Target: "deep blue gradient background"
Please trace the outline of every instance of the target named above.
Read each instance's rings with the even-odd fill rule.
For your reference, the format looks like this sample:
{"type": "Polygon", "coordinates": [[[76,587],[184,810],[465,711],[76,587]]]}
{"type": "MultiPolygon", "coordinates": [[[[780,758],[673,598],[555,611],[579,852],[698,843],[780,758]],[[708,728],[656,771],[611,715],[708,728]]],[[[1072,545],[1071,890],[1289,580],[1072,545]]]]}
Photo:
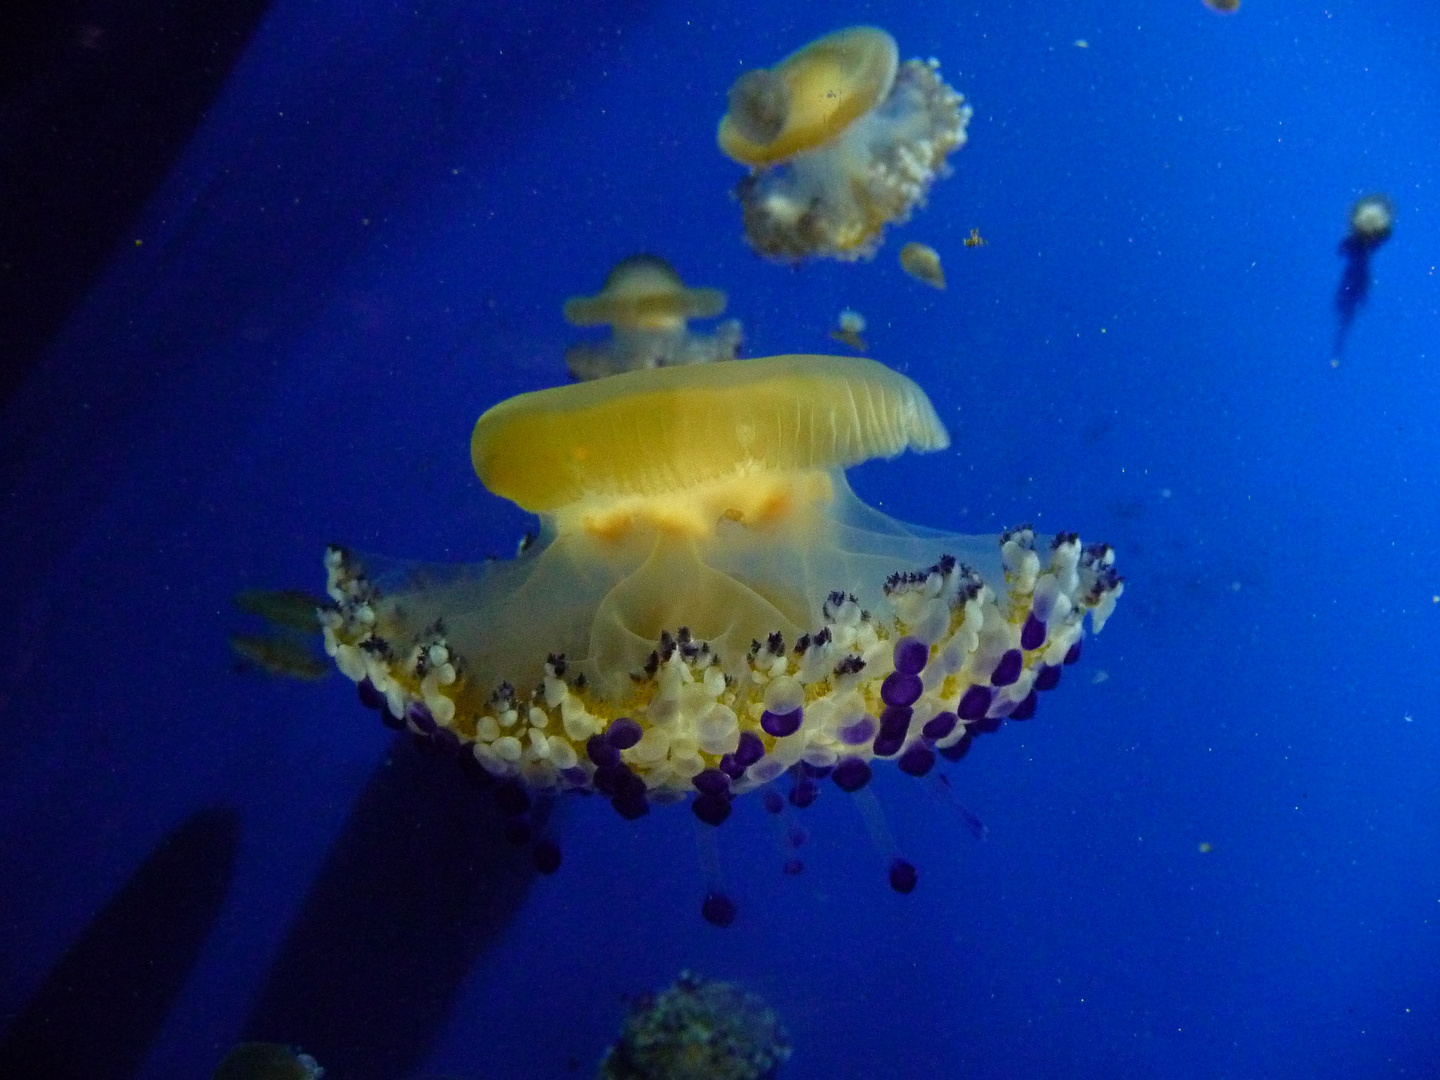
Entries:
{"type": "Polygon", "coordinates": [[[761,808],[743,802],[718,839],[741,919],[726,933],[702,923],[691,815],[679,808],[628,825],[595,801],[562,808],[565,867],[543,881],[472,976],[424,1076],[555,1077],[576,1057],[585,1076],[624,1016],[624,996],[666,985],[683,966],[747,983],[776,1006],[795,1038],[787,1076],[1253,1078],[1432,1076],[1440,1071],[1440,608],[1437,570],[1440,250],[1440,10],[1417,0],[1252,0],[1227,19],[1190,0],[1144,3],[587,5],[583,18],[557,0],[524,7],[280,0],[184,159],[38,373],[4,414],[0,660],[0,1017],[12,1013],[158,838],[199,807],[225,801],[243,813],[240,870],[224,916],[144,1075],[205,1076],[237,1034],[256,986],[387,736],[340,678],[299,686],[233,675],[226,646],[238,588],[322,584],[326,541],[432,560],[508,553],[528,522],[477,484],[466,451],[475,416],[503,396],[563,381],[565,297],[594,290],[617,257],[642,249],[665,254],[692,283],[725,287],[752,355],[830,350],[825,331],[845,304],[867,315],[872,354],[921,382],[952,429],[952,450],[856,469],[860,495],[902,520],[983,533],[1023,521],[1114,543],[1129,586],[1114,619],[1032,723],[1009,725],[950,771],[957,798],[990,826],[982,844],[931,786],[882,770],[875,786],[922,884],[908,899],[891,894],[858,813],[832,788],[808,814],[808,873],[787,880],[761,808]],[[936,56],[977,110],[955,172],[870,264],[783,269],[750,254],[729,191],[740,173],[714,149],[713,130],[734,76],[852,21],[885,25],[907,56],[936,56]],[[1370,189],[1392,194],[1399,219],[1340,367],[1330,366],[1337,245],[1351,201],[1370,189]],[[943,251],[951,287],[937,294],[902,275],[894,254],[911,237],[943,251]],[[960,245],[977,226],[990,246],[960,245]]]}

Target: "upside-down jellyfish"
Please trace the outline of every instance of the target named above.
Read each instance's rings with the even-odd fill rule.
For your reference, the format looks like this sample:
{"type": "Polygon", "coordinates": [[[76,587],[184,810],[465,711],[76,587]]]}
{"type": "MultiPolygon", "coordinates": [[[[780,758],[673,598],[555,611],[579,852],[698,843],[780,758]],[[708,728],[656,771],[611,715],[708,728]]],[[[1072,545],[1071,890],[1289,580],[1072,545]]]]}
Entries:
{"type": "Polygon", "coordinates": [[[938,60],[899,62],[896,41],[882,29],[861,26],[837,31],[808,44],[773,68],[750,71],[740,77],[729,91],[729,110],[719,125],[718,139],[722,152],[753,171],[738,187],[748,242],[764,256],[789,262],[820,255],[849,261],[870,257],[879,248],[886,225],[906,221],[915,207],[922,205],[935,178],[947,172],[946,156],[964,144],[972,109],[938,76],[938,60]]]}
{"type": "Polygon", "coordinates": [[[1079,656],[1086,613],[1098,633],[1123,589],[1107,545],[1084,546],[1073,532],[1043,538],[1026,526],[997,536],[962,536],[903,524],[863,504],[848,487],[843,469],[870,458],[944,449],[949,436],[919,385],[865,358],[785,356],[635,372],[516,396],[482,414],[472,436],[472,464],[487,489],[540,516],[541,537],[514,560],[446,566],[370,560],[332,546],[326,558],[331,606],[321,613],[326,648],[366,701],[393,722],[466,750],[489,772],[535,792],[600,791],[626,819],[688,797],[699,820],[719,825],[734,798],[789,775],[810,786],[827,775],[846,792],[865,786],[875,759],[893,760],[908,775],[925,775],[939,754],[958,759],[975,735],[1033,715],[1039,698],[1079,656]]]}
{"type": "Polygon", "coordinates": [[[904,245],[899,254],[899,260],[903,270],[911,277],[942,291],[947,287],[943,268],[939,254],[934,248],[919,242],[911,241],[904,245]]]}
{"type": "Polygon", "coordinates": [[[734,359],[743,330],[738,320],[726,320],[712,336],[690,332],[687,320],[718,317],[728,301],[724,292],[713,288],[688,288],[668,261],[657,256],[639,253],[620,260],[611,271],[600,294],[569,298],[564,307],[565,319],[575,326],[610,325],[612,337],[600,343],[577,344],[566,351],[567,364],[573,377],[583,381],[633,370],[734,359]]]}
{"type": "Polygon", "coordinates": [[[1349,218],[1349,232],[1339,245],[1338,253],[1346,261],[1335,299],[1337,326],[1333,355],[1337,361],[1343,354],[1346,337],[1358,311],[1368,297],[1371,281],[1370,257],[1393,233],[1395,210],[1392,200],[1382,192],[1364,196],[1353,205],[1349,218]]]}

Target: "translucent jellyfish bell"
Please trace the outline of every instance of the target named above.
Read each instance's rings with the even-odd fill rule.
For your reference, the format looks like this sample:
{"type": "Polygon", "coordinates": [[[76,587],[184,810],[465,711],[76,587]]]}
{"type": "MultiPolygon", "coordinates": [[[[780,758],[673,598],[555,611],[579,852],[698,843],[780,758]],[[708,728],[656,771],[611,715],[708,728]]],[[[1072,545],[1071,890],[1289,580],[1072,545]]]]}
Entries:
{"type": "Polygon", "coordinates": [[[960,536],[901,524],[859,502],[842,470],[868,458],[945,448],[949,438],[924,392],[908,379],[865,358],[792,356],[643,371],[522,395],[489,409],[477,423],[470,448],[476,472],[490,490],[541,516],[541,537],[515,559],[462,567],[397,563],[330,549],[325,648],[369,704],[417,732],[463,746],[487,771],[539,790],[599,790],[628,818],[693,793],[696,817],[713,825],[726,819],[730,800],[802,766],[849,789],[864,782],[876,757],[915,764],[1034,711],[1038,694],[1057,685],[1062,666],[1077,659],[1087,611],[1098,631],[1122,590],[1107,546],[1082,547],[1074,533],[1043,543],[1028,527],[990,538],[960,536]]]}
{"type": "Polygon", "coordinates": [[[840,30],[814,41],[772,68],[747,72],[731,87],[728,112],[720,123],[717,137],[722,152],[753,171],[738,187],[748,241],[763,255],[790,262],[812,256],[852,260],[869,257],[879,247],[886,224],[902,222],[924,201],[935,178],[946,171],[946,156],[963,144],[971,111],[961,96],[939,78],[937,61],[899,61],[896,41],[882,29],[861,26],[840,30]]]}
{"type": "Polygon", "coordinates": [[[723,313],[728,299],[723,291],[712,288],[688,288],[668,261],[655,255],[639,254],[621,259],[611,271],[602,290],[597,295],[571,297],[563,307],[566,320],[580,327],[609,325],[612,337],[603,342],[578,344],[567,350],[567,363],[575,379],[587,380],[632,370],[733,359],[741,340],[741,324],[735,319],[720,324],[712,336],[690,332],[687,320],[713,318],[723,313]]]}

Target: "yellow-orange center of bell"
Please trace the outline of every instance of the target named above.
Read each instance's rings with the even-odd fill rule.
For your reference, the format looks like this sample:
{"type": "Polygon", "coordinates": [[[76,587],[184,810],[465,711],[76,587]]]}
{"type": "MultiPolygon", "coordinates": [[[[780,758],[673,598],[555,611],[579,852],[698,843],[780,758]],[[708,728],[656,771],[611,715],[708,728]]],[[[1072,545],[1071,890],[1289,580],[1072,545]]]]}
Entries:
{"type": "Polygon", "coordinates": [[[828,505],[835,494],[830,476],[820,469],[788,472],[761,472],[741,475],[662,494],[583,500],[557,511],[556,522],[560,532],[580,531],[603,543],[617,544],[646,533],[698,539],[708,538],[727,522],[760,531],[802,521],[811,510],[828,505]]]}

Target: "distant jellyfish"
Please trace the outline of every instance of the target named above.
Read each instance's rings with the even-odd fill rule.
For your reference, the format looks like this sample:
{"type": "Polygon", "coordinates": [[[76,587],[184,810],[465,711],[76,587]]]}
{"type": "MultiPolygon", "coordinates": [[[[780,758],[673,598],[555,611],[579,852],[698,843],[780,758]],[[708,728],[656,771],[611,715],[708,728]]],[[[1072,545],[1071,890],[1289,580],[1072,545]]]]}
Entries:
{"type": "Polygon", "coordinates": [[[1241,0],[1203,0],[1204,5],[1213,11],[1226,14],[1238,11],[1241,5],[1241,0]]]}
{"type": "Polygon", "coordinates": [[[741,340],[741,323],[737,320],[722,322],[711,336],[689,331],[687,320],[713,318],[725,311],[726,293],[714,288],[687,288],[670,263],[656,255],[638,254],[621,259],[611,271],[600,294],[570,298],[564,306],[565,319],[575,326],[610,325],[611,337],[603,342],[578,344],[567,350],[566,359],[573,378],[584,381],[627,371],[734,359],[741,340]]]}
{"type": "Polygon", "coordinates": [[[1346,337],[1357,313],[1368,297],[1371,281],[1370,259],[1373,252],[1392,236],[1395,215],[1394,206],[1388,195],[1376,193],[1364,196],[1353,205],[1349,219],[1349,232],[1339,246],[1338,253],[1346,261],[1335,299],[1337,327],[1334,349],[1335,363],[1342,356],[1346,337]]]}
{"type": "Polygon", "coordinates": [[[230,1051],[213,1074],[213,1080],[320,1080],[325,1071],[314,1058],[282,1044],[253,1042],[239,1044],[230,1051]]]}
{"type": "MultiPolygon", "coordinates": [[[[944,449],[950,438],[923,389],[900,374],[861,357],[786,356],[641,371],[519,395],[485,411],[473,430],[470,459],[486,488],[540,517],[540,538],[515,559],[464,565],[402,563],[331,547],[326,556],[330,604],[322,618],[326,650],[385,721],[465,748],[485,771],[531,794],[598,792],[628,821],[644,817],[654,806],[685,801],[705,829],[724,823],[736,797],[774,795],[776,781],[828,779],[846,793],[860,789],[883,759],[918,777],[933,756],[959,757],[973,738],[1034,714],[1039,699],[1078,658],[1087,623],[1098,633],[1124,589],[1108,545],[1083,545],[1074,532],[1041,537],[1027,526],[993,536],[969,536],[904,525],[859,501],[843,471],[868,459],[944,449]]],[[[704,912],[717,925],[734,917],[734,905],[717,887],[704,912]]],[[[942,499],[952,487],[953,467],[936,471],[927,490],[942,499]]]]}
{"type": "Polygon", "coordinates": [[[719,125],[718,139],[722,152],[753,171],[738,187],[747,237],[758,253],[791,263],[809,257],[828,257],[846,261],[868,258],[879,248],[886,225],[903,222],[923,203],[935,178],[947,172],[946,157],[964,144],[972,109],[938,75],[938,60],[899,62],[896,41],[882,29],[860,26],[837,31],[816,40],[771,68],[747,72],[731,87],[728,112],[719,125]]]}
{"type": "Polygon", "coordinates": [[[904,245],[899,254],[899,261],[905,272],[917,280],[943,291],[946,286],[944,271],[938,252],[933,248],[925,244],[912,241],[904,245]]]}
{"type": "Polygon", "coordinates": [[[859,311],[846,307],[838,313],[836,327],[829,332],[831,338],[859,352],[868,350],[868,344],[862,335],[867,325],[866,319],[859,311]]]}
{"type": "Polygon", "coordinates": [[[675,984],[656,995],[644,995],[636,1001],[624,1023],[618,1040],[607,1050],[598,1073],[599,1080],[773,1080],[791,1055],[790,1039],[779,1019],[761,998],[731,983],[705,979],[688,971],[682,972],[675,984]]]}

